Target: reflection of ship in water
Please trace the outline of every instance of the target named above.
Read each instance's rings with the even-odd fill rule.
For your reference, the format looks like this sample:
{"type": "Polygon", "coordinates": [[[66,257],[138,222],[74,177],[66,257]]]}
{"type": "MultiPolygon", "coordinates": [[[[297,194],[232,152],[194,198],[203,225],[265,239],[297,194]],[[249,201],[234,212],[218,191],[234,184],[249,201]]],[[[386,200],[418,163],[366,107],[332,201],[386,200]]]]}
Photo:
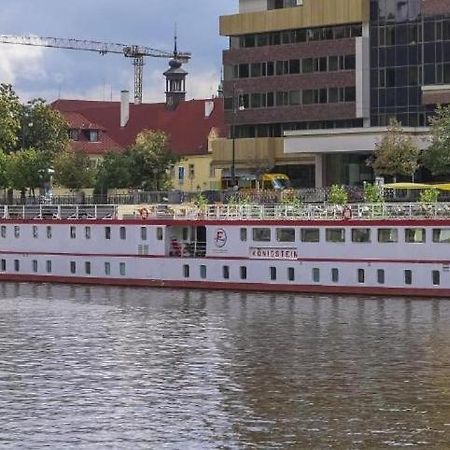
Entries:
{"type": "Polygon", "coordinates": [[[447,388],[449,376],[450,302],[438,299],[428,300],[312,296],[288,294],[167,290],[74,285],[2,283],[0,287],[0,305],[8,310],[9,323],[0,320],[0,332],[4,332],[7,327],[20,337],[23,346],[39,350],[39,358],[58,358],[69,348],[82,352],[92,370],[107,367],[106,380],[121,367],[128,370],[120,374],[121,389],[132,392],[134,388],[149,401],[158,420],[166,420],[157,413],[185,419],[191,430],[202,426],[224,443],[223,447],[274,448],[282,441],[284,448],[382,448],[387,438],[399,443],[413,439],[432,442],[434,430],[445,430],[450,418],[441,406],[450,402],[450,394],[447,388]],[[37,323],[43,324],[39,334],[33,330],[37,323]],[[170,396],[170,403],[160,402],[163,395],[170,396]],[[139,379],[128,379],[131,373],[139,373],[139,379]]]}

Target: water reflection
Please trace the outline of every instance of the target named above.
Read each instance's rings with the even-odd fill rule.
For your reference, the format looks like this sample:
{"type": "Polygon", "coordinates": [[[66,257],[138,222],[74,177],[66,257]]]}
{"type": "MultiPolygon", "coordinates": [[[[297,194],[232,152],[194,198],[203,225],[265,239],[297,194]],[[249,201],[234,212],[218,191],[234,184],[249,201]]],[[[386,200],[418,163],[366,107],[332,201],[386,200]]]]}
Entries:
{"type": "Polygon", "coordinates": [[[2,418],[0,445],[12,447],[62,447],[189,448],[377,448],[411,445],[426,448],[445,448],[450,439],[450,344],[450,302],[443,300],[326,297],[277,294],[187,291],[3,283],[0,288],[1,317],[0,322],[0,411],[2,418]]]}

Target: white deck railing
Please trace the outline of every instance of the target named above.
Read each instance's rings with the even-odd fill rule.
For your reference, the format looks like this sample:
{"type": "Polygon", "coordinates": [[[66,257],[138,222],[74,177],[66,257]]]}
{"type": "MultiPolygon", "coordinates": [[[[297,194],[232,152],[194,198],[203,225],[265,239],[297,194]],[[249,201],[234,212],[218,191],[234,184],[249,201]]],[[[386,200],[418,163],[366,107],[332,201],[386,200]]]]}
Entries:
{"type": "Polygon", "coordinates": [[[434,218],[450,218],[450,203],[425,204],[419,203],[381,203],[376,204],[353,204],[344,206],[325,204],[306,204],[298,206],[284,205],[233,205],[229,204],[217,205],[210,205],[203,207],[176,205],[153,205],[148,208],[148,218],[159,218],[168,217],[176,219],[236,220],[249,219],[279,219],[294,220],[298,219],[309,220],[375,219],[434,218]]]}
{"type": "Polygon", "coordinates": [[[6,205],[0,205],[0,217],[4,219],[119,219],[133,218],[154,219],[168,218],[178,220],[224,220],[263,219],[310,220],[375,219],[436,218],[441,219],[450,218],[450,203],[425,204],[421,203],[378,203],[376,204],[352,204],[344,206],[325,204],[305,204],[297,206],[276,204],[270,205],[242,204],[217,204],[200,207],[193,205],[149,205],[135,209],[133,214],[129,214],[130,210],[128,206],[128,214],[121,214],[120,207],[113,205],[6,205]]]}

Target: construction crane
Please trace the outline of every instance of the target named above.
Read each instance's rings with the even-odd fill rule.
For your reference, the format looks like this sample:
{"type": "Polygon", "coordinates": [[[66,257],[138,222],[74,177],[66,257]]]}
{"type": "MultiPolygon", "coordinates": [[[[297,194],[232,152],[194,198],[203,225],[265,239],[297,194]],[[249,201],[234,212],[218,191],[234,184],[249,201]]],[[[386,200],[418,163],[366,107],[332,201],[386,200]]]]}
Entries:
{"type": "Polygon", "coordinates": [[[128,58],[133,58],[134,74],[134,100],[135,104],[141,104],[143,95],[143,69],[145,57],[166,58],[172,58],[184,63],[190,60],[192,54],[185,52],[178,52],[175,38],[175,48],[173,52],[169,52],[139,45],[128,45],[124,44],[66,38],[42,37],[31,35],[15,36],[17,35],[0,35],[0,43],[43,47],[85,51],[98,53],[104,55],[109,53],[116,54],[121,54],[128,58]]]}

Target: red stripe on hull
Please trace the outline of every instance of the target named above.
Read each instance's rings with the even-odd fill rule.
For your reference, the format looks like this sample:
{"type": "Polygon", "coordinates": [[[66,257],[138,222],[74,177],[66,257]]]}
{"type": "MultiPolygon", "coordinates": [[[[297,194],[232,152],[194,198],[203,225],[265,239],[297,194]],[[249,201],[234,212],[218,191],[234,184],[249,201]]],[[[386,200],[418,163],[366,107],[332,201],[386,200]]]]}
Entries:
{"type": "Polygon", "coordinates": [[[171,288],[192,289],[224,290],[243,291],[275,292],[327,294],[350,295],[419,297],[450,298],[450,289],[397,288],[364,286],[334,286],[312,285],[278,284],[218,282],[176,280],[178,281],[114,278],[74,277],[52,276],[1,274],[0,281],[17,282],[26,282],[72,284],[103,285],[114,286],[171,288]]]}

